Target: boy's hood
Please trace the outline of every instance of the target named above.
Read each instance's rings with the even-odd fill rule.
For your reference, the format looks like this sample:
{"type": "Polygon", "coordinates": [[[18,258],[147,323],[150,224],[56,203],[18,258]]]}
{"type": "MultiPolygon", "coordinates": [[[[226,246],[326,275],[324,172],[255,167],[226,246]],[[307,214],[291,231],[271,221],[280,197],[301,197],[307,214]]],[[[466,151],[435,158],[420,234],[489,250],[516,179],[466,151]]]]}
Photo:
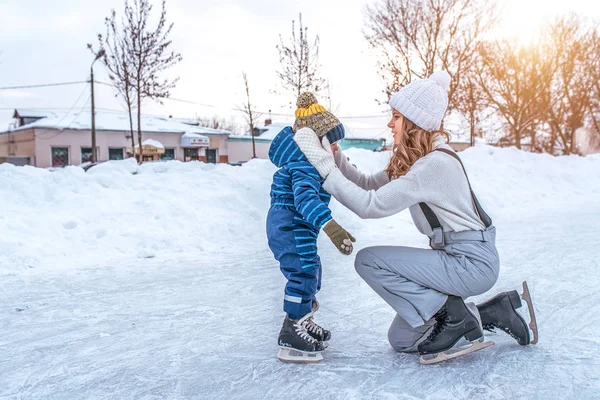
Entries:
{"type": "Polygon", "coordinates": [[[308,160],[299,148],[293,139],[294,134],[292,127],[288,126],[283,129],[272,141],[269,151],[269,158],[276,166],[280,168],[291,162],[305,161],[308,162],[308,160]]]}

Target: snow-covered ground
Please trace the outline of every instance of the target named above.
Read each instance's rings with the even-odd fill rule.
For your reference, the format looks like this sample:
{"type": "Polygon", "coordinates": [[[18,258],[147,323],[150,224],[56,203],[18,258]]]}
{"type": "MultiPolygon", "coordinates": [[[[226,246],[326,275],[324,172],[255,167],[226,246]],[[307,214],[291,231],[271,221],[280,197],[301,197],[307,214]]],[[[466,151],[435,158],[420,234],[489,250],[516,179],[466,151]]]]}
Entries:
{"type": "MultiPolygon", "coordinates": [[[[476,192],[497,226],[502,268],[498,283],[490,292],[472,300],[482,300],[498,292],[519,287],[522,280],[528,279],[536,305],[541,343],[523,349],[504,333],[490,335],[496,346],[453,361],[432,366],[419,366],[416,356],[392,352],[385,337],[394,312],[354,273],[353,258],[340,255],[322,234],[319,241],[324,270],[317,321],[333,331],[333,340],[321,364],[304,366],[278,362],[276,339],[284,315],[281,309],[284,279],[268,248],[264,228],[273,165],[257,159],[241,167],[174,162],[145,164],[140,167],[129,161],[105,163],[86,172],[74,166],[56,172],[0,164],[0,399],[185,399],[276,399],[287,398],[310,399],[450,399],[587,399],[600,398],[600,267],[600,155],[560,158],[481,146],[461,153],[476,192]]],[[[357,238],[356,248],[384,244],[427,246],[427,240],[417,233],[407,212],[387,219],[363,221],[334,201],[332,207],[335,218],[357,238]]],[[[360,168],[371,172],[384,165],[389,154],[353,150],[346,152],[360,168]]]]}

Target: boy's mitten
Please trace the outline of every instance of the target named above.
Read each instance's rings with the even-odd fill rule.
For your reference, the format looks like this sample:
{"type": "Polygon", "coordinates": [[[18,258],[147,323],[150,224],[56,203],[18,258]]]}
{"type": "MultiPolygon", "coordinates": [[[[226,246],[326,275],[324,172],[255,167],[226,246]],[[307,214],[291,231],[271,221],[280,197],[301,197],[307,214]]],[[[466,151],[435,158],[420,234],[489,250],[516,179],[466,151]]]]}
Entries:
{"type": "Polygon", "coordinates": [[[357,240],[348,232],[338,224],[335,220],[331,219],[330,221],[326,223],[323,229],[333,243],[343,255],[349,255],[353,252],[353,247],[352,243],[357,240]]]}

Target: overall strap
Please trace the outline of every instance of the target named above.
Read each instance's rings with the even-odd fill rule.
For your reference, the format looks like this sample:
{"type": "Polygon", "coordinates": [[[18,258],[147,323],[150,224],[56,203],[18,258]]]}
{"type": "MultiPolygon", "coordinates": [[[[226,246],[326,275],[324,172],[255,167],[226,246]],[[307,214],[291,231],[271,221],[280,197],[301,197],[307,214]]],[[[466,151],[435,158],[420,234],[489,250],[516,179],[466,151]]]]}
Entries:
{"type": "MultiPolygon", "coordinates": [[[[431,241],[436,244],[443,244],[444,236],[442,227],[437,217],[431,208],[425,202],[420,202],[419,205],[431,228],[434,235],[431,241]]],[[[461,160],[455,152],[443,148],[439,148],[434,151],[440,151],[452,156],[460,163],[468,183],[473,203],[479,217],[486,228],[490,227],[492,225],[492,221],[488,214],[483,210],[471,187],[469,179],[461,160]]]]}
{"type": "Polygon", "coordinates": [[[483,209],[473,191],[467,174],[463,164],[458,155],[453,151],[441,148],[436,149],[436,151],[440,151],[449,155],[453,157],[460,163],[468,183],[471,194],[472,199],[475,206],[476,211],[479,217],[487,229],[492,225],[492,220],[489,216],[483,209]]]}

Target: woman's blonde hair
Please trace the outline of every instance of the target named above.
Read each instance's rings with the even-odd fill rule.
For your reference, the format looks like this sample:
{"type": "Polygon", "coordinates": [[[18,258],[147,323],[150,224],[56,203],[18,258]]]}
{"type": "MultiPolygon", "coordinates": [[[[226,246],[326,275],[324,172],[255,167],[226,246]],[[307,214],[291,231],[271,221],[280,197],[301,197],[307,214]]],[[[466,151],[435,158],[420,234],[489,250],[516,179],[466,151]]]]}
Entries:
{"type": "Polygon", "coordinates": [[[438,136],[445,136],[447,143],[451,140],[448,132],[441,130],[431,131],[427,131],[419,127],[405,117],[403,119],[400,144],[394,145],[393,154],[385,171],[390,179],[394,179],[405,175],[415,162],[422,157],[433,151],[433,143],[438,136]]]}

